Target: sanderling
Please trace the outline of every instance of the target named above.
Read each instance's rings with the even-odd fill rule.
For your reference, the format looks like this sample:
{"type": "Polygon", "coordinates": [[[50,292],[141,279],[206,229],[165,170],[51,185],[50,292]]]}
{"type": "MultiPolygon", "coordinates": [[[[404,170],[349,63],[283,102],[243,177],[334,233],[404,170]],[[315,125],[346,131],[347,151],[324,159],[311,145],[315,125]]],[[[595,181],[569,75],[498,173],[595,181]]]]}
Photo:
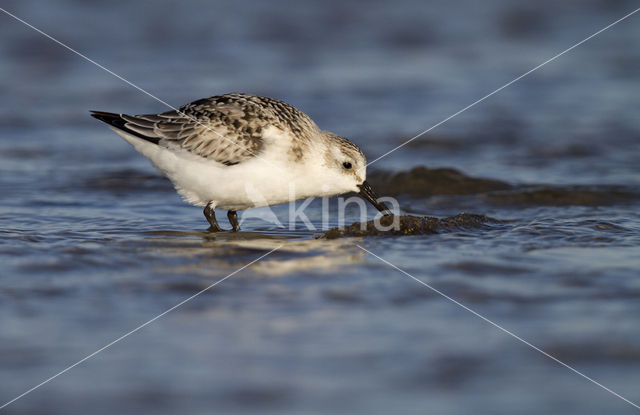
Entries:
{"type": "Polygon", "coordinates": [[[273,205],[311,197],[322,197],[357,192],[384,214],[389,214],[387,207],[379,201],[366,179],[366,159],[360,148],[348,140],[330,132],[321,130],[310,117],[287,103],[266,97],[234,93],[197,100],[178,109],[162,113],[132,116],[91,110],[92,116],[110,125],[112,129],[152,162],[155,167],[170,179],[179,193],[187,202],[204,207],[204,214],[210,225],[209,231],[221,231],[215,217],[214,208],[225,209],[234,232],[238,230],[237,210],[273,205]]]}

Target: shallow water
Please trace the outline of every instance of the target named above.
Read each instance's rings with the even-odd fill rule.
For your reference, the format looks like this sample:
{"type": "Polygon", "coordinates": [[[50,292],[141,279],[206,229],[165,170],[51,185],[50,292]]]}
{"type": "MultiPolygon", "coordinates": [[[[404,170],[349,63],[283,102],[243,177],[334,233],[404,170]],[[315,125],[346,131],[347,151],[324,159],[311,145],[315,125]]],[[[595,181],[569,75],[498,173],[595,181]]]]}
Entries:
{"type": "MultiPolygon", "coordinates": [[[[278,250],[7,407],[0,414],[129,413],[440,413],[630,413],[634,408],[360,249],[360,245],[634,402],[640,402],[640,362],[640,124],[638,120],[640,61],[638,16],[634,16],[372,166],[372,180],[381,194],[398,196],[403,214],[444,218],[465,212],[497,219],[496,224],[438,229],[438,233],[410,236],[317,238],[338,222],[337,213],[323,225],[319,200],[306,211],[315,231],[289,222],[288,205],[273,208],[282,228],[269,221],[267,211],[247,212],[240,233],[209,234],[200,209],[186,205],[145,160],[87,113],[88,108],[138,113],[164,111],[165,107],[2,14],[0,53],[0,264],[0,405],[273,249],[278,250]]],[[[58,0],[36,7],[14,0],[2,6],[176,106],[203,96],[238,90],[281,98],[308,112],[322,127],[352,138],[373,159],[632,10],[632,1],[537,2],[535,8],[506,1],[428,3],[408,0],[365,7],[355,2],[267,2],[248,5],[218,2],[90,3],[58,0]]]]}

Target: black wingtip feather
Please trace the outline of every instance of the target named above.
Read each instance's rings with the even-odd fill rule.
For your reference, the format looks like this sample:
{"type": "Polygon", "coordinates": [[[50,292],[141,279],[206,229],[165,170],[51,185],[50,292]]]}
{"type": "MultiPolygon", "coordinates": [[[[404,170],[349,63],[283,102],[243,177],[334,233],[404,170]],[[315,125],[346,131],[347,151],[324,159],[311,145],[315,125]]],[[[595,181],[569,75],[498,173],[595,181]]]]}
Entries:
{"type": "Polygon", "coordinates": [[[136,131],[132,130],[126,126],[126,121],[122,118],[120,114],[113,113],[107,112],[102,111],[90,110],[90,115],[95,118],[121,130],[155,144],[158,144],[159,140],[158,138],[150,137],[143,135],[136,131]]]}
{"type": "Polygon", "coordinates": [[[119,114],[107,112],[90,110],[91,116],[108,124],[118,128],[125,129],[125,121],[121,118],[119,114]]]}

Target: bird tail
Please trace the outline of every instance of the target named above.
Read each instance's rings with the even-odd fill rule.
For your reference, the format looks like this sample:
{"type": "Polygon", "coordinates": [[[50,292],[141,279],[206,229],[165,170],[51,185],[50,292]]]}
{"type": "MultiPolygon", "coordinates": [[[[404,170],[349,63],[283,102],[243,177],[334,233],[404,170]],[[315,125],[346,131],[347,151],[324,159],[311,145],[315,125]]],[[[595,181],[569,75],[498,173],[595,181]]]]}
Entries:
{"type": "Polygon", "coordinates": [[[102,111],[90,110],[91,116],[110,125],[116,129],[121,130],[150,142],[157,144],[161,140],[157,137],[152,137],[145,135],[141,134],[140,132],[130,128],[127,125],[127,121],[122,117],[127,115],[123,114],[119,114],[107,112],[102,111]]]}

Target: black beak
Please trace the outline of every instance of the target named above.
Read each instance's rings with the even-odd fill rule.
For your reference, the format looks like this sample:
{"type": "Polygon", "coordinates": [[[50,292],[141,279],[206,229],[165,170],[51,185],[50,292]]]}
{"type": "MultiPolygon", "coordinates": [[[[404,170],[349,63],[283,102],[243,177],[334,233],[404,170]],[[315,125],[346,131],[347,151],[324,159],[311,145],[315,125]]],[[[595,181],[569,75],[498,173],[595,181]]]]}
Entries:
{"type": "Polygon", "coordinates": [[[359,195],[368,201],[385,216],[390,216],[392,215],[390,211],[385,204],[377,201],[378,198],[373,190],[367,181],[365,181],[360,185],[357,186],[360,188],[359,195]]]}

